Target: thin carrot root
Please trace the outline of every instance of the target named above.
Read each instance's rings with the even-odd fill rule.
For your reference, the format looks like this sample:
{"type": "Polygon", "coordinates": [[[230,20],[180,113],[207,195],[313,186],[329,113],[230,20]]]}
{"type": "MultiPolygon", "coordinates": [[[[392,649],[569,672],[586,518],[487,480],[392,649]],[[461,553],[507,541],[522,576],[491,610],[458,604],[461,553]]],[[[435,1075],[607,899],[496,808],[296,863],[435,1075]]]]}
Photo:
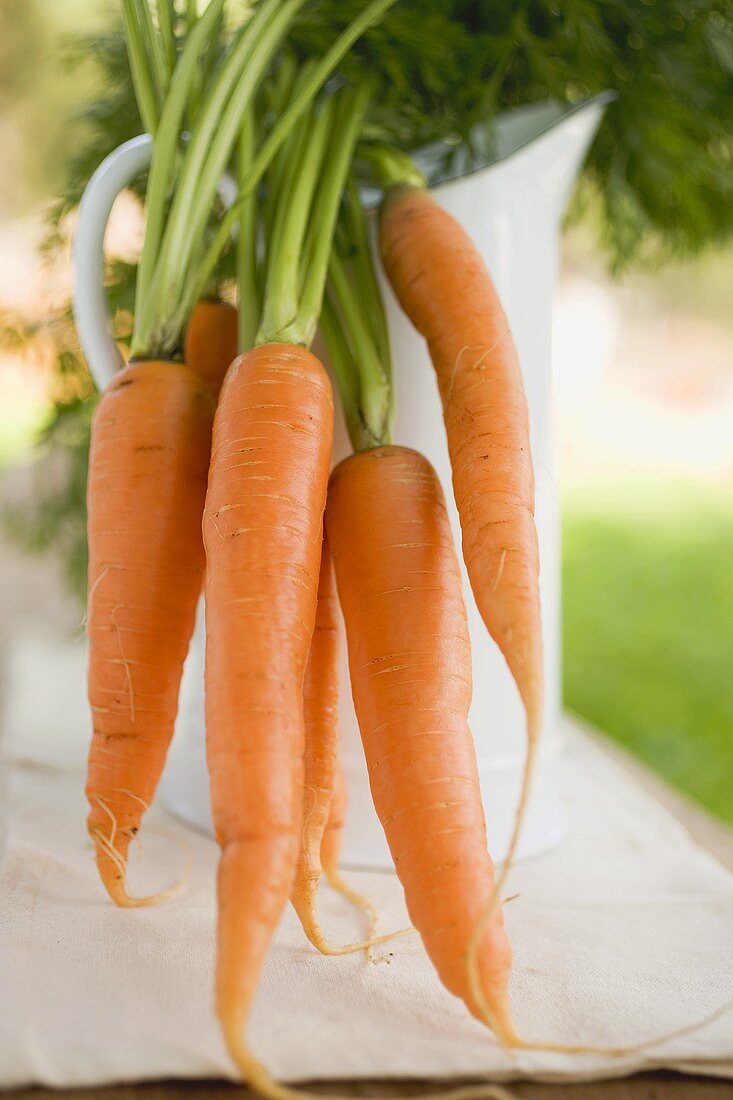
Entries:
{"type": "Polygon", "coordinates": [[[315,624],[310,646],[303,687],[303,705],[305,736],[304,767],[304,814],[298,863],[291,899],[309,941],[321,954],[339,956],[365,950],[372,961],[371,948],[377,944],[387,942],[393,935],[377,936],[378,914],[374,905],[344,882],[337,869],[346,808],[346,794],[343,774],[338,761],[338,606],[330,549],[325,535],[322,540],[315,624]],[[335,889],[369,917],[369,931],[367,940],[345,945],[331,944],[323,933],[317,915],[318,888],[323,871],[335,889]]]}
{"type": "Polygon", "coordinates": [[[521,1037],[506,1013],[497,1019],[496,1007],[481,982],[479,960],[493,919],[498,915],[502,890],[513,865],[531,791],[542,713],[543,685],[542,638],[540,624],[538,540],[534,523],[534,477],[530,450],[528,416],[519,363],[507,320],[484,262],[459,224],[420,187],[393,187],[385,199],[380,224],[380,245],[386,272],[405,311],[427,341],[439,384],[451,458],[455,495],[462,526],[464,558],[477,606],[488,629],[506,658],[523,702],[527,718],[527,759],[507,857],[469,941],[465,959],[470,998],[477,1014],[507,1046],[523,1049],[623,1055],[666,1040],[668,1035],[627,1048],[528,1042],[521,1037]],[[451,264],[459,269],[452,279],[445,278],[451,264]]]}
{"type": "Polygon", "coordinates": [[[692,1034],[717,1021],[733,1009],[733,997],[698,1021],[675,1030],[626,1046],[612,1047],[578,1044],[561,1044],[546,1042],[534,1042],[518,1037],[517,1041],[507,1045],[515,1049],[573,1054],[599,1054],[611,1057],[623,1057],[653,1048],[669,1041],[692,1034]]]}
{"type": "Polygon", "coordinates": [[[409,927],[381,935],[377,935],[379,920],[379,912],[372,902],[365,896],[356,891],[341,875],[336,866],[330,865],[324,868],[324,873],[331,888],[342,895],[354,905],[365,912],[370,917],[369,938],[366,942],[366,948],[370,963],[376,964],[390,961],[389,957],[384,955],[374,955],[370,949],[373,947],[400,937],[415,933],[416,929],[409,927]]]}
{"type": "Polygon", "coordinates": [[[538,740],[536,724],[528,727],[528,747],[519,799],[515,813],[514,825],[505,860],[497,877],[489,900],[477,924],[467,949],[466,963],[470,993],[482,1019],[505,1045],[512,1047],[521,1046],[522,1041],[513,1022],[508,1016],[501,1021],[491,1010],[481,983],[478,964],[480,946],[485,933],[501,904],[501,896],[515,860],[533,784],[538,740]]]}
{"type": "Polygon", "coordinates": [[[409,928],[379,935],[372,935],[364,941],[343,945],[335,945],[326,940],[315,917],[310,921],[306,921],[301,913],[299,913],[303,928],[310,942],[324,955],[337,957],[361,951],[370,953],[371,949],[377,945],[389,942],[398,937],[412,933],[415,929],[409,928]]]}
{"type": "MultiPolygon", "coordinates": [[[[158,893],[139,897],[127,893],[127,853],[130,841],[137,838],[137,830],[131,828],[119,829],[116,817],[101,796],[95,795],[93,799],[110,821],[109,836],[99,826],[92,831],[98,869],[103,883],[113,901],[119,906],[125,908],[146,907],[170,900],[185,889],[191,877],[192,863],[190,850],[184,842],[167,831],[156,829],[148,830],[172,840],[183,848],[185,859],[184,873],[178,883],[158,893]],[[116,846],[118,839],[123,842],[116,846]]],[[[148,808],[142,799],[127,791],[121,791],[143,804],[144,809],[148,808]]]]}
{"type": "MultiPolygon", "coordinates": [[[[263,1065],[253,1056],[237,1028],[222,1020],[222,1027],[230,1055],[245,1082],[262,1096],[274,1100],[347,1100],[347,1098],[330,1092],[327,1097],[323,1094],[288,1087],[273,1080],[263,1065]]],[[[497,1084],[488,1082],[426,1094],[425,1100],[505,1100],[522,1100],[519,1096],[497,1084]]]]}
{"type": "Polygon", "coordinates": [[[336,868],[330,867],[325,872],[330,885],[357,907],[369,914],[370,920],[368,937],[364,941],[343,945],[332,944],[324,935],[316,911],[318,880],[311,884],[307,890],[302,890],[291,899],[300,920],[304,932],[310,942],[318,951],[327,956],[336,957],[366,950],[371,962],[378,961],[371,954],[372,948],[414,931],[410,928],[377,935],[378,912],[373,903],[351,888],[341,877],[336,868]]]}
{"type": "MultiPolygon", "coordinates": [[[[328,818],[320,843],[320,863],[326,879],[330,886],[367,915],[369,922],[369,936],[374,937],[377,933],[379,914],[371,900],[354,889],[340,874],[339,865],[347,807],[347,789],[343,769],[337,760],[333,780],[333,788],[328,818]]],[[[338,672],[334,667],[334,676],[338,672]]],[[[334,590],[334,604],[336,599],[334,590]]]]}
{"type": "Polygon", "coordinates": [[[620,1058],[652,1048],[677,1038],[694,1033],[719,1019],[733,1008],[733,998],[700,1020],[676,1030],[627,1046],[601,1046],[590,1044],[564,1044],[548,1042],[536,1042],[522,1038],[511,1020],[498,1021],[490,1009],[480,983],[477,964],[477,955],[482,937],[500,902],[501,892],[513,866],[531,791],[536,760],[537,739],[536,730],[530,729],[528,736],[529,746],[520,796],[515,815],[515,823],[506,858],[496,882],[493,894],[478,922],[467,952],[467,965],[470,991],[484,1021],[504,1045],[512,1049],[574,1054],[596,1054],[620,1058]]]}

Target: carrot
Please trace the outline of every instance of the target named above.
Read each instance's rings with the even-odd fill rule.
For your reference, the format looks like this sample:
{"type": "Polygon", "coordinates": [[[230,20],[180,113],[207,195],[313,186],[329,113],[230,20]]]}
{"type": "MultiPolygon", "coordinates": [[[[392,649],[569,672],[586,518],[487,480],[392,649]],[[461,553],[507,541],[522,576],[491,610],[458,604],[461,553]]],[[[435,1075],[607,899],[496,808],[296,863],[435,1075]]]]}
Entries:
{"type": "MultiPolygon", "coordinates": [[[[149,114],[155,128],[153,157],[146,192],[146,231],[137,277],[131,364],[114,379],[100,401],[93,423],[88,490],[89,520],[89,695],[94,725],[86,792],[91,806],[88,823],[102,880],[113,900],[124,906],[148,904],[171,895],[171,890],[148,898],[130,898],[126,888],[127,848],[155,791],[173,730],[182,666],[193,627],[204,565],[201,525],[211,442],[213,398],[201,376],[179,361],[184,331],[198,294],[200,249],[185,246],[198,242],[193,224],[206,225],[212,213],[218,180],[237,136],[231,114],[250,98],[302,0],[265,0],[234,38],[232,49],[216,73],[197,116],[196,132],[182,151],[179,135],[198,80],[201,59],[219,30],[225,0],[213,0],[189,34],[172,70],[159,73],[162,111],[149,114]],[[188,254],[172,274],[169,265],[180,246],[188,254]]],[[[125,27],[140,99],[156,29],[153,22],[141,38],[131,6],[125,5],[125,27]]]]}
{"type": "MultiPolygon", "coordinates": [[[[531,1042],[520,1037],[510,1020],[496,1015],[495,992],[482,969],[485,945],[499,915],[501,890],[513,863],[530,793],[542,718],[543,684],[538,545],[534,517],[534,481],[529,442],[528,414],[519,364],[506,317],[484,263],[463,228],[445,211],[441,209],[415,177],[414,169],[396,154],[387,158],[387,174],[395,167],[380,217],[380,247],[385,269],[402,307],[427,342],[438,379],[453,470],[453,484],[463,532],[463,553],[479,611],[507,661],[518,688],[527,716],[527,754],[512,836],[500,876],[485,898],[465,951],[464,974],[468,984],[469,1007],[509,1045],[525,1049],[620,1056],[655,1045],[670,1036],[662,1036],[625,1048],[531,1042]]],[[[333,543],[340,594],[341,586],[337,549],[333,543]]]]}
{"type": "Polygon", "coordinates": [[[368,940],[360,946],[367,949],[371,961],[380,961],[381,957],[372,955],[370,949],[377,944],[411,933],[415,929],[407,928],[381,936],[376,935],[379,918],[378,911],[370,899],[356,891],[342,875],[339,868],[348,799],[345,775],[341,764],[337,761],[333,790],[328,818],[321,841],[320,857],[322,870],[331,888],[343,896],[358,908],[362,909],[370,918],[370,930],[368,940]]]}
{"type": "Polygon", "coordinates": [[[525,705],[530,740],[536,740],[541,724],[543,693],[542,652],[538,579],[539,567],[537,535],[534,520],[534,479],[530,448],[528,417],[520,367],[508,323],[485,265],[462,227],[422,188],[405,186],[391,189],[384,204],[380,222],[380,247],[385,269],[402,307],[427,341],[438,379],[453,470],[453,483],[463,531],[463,550],[471,584],[482,617],[505,657],[525,705]]]}
{"type": "Polygon", "coordinates": [[[317,890],[322,871],[321,846],[329,819],[338,766],[338,616],[334,577],[328,543],[323,539],[316,617],[305,676],[303,697],[305,733],[303,825],[301,846],[291,900],[307,935],[313,944],[325,953],[329,953],[330,946],[323,940],[316,914],[317,890]]]}
{"type": "Polygon", "coordinates": [[[344,880],[337,869],[346,804],[346,794],[343,775],[338,758],[338,614],[334,575],[328,543],[325,537],[323,541],[315,624],[304,680],[304,721],[305,731],[303,823],[300,850],[291,900],[308,938],[317,949],[328,955],[342,955],[371,947],[403,933],[376,937],[377,913],[375,907],[344,880]],[[323,871],[333,888],[370,916],[370,938],[362,943],[334,946],[325,939],[318,921],[316,907],[319,884],[323,871]]]}
{"type": "MultiPolygon", "coordinates": [[[[315,624],[325,502],[333,436],[333,404],[330,380],[319,360],[307,350],[315,335],[341,194],[368,99],[368,91],[345,89],[309,107],[300,132],[272,169],[278,185],[273,224],[267,228],[262,315],[253,350],[241,355],[227,372],[216,414],[204,523],[206,555],[206,705],[207,747],[215,831],[222,850],[218,879],[216,1009],[230,1054],[247,1082],[274,1097],[279,1089],[249,1050],[243,1033],[267,948],[295,882],[303,823],[304,769],[304,677],[315,624]]],[[[353,42],[354,27],[366,27],[387,5],[387,0],[375,0],[335,43],[353,42]]]]}
{"type": "Polygon", "coordinates": [[[216,1007],[230,1049],[241,1053],[241,1036],[269,940],[292,889],[302,826],[304,728],[302,694],[307,657],[315,620],[322,524],[331,451],[333,409],[330,382],[320,362],[303,347],[281,344],[260,346],[236,360],[227,374],[216,416],[204,525],[207,560],[206,601],[206,703],[207,749],[216,835],[222,849],[218,881],[219,914],[216,1007]]]}
{"type": "Polygon", "coordinates": [[[227,369],[237,355],[237,334],[238,318],[236,309],[220,299],[201,299],[195,307],[187,328],[184,357],[186,362],[202,376],[216,401],[227,369]]]}
{"type": "Polygon", "coordinates": [[[528,415],[520,367],[508,323],[487,269],[464,229],[420,186],[408,183],[391,186],[383,203],[380,220],[380,248],[385,270],[402,307],[427,342],[439,384],[453,473],[453,486],[463,534],[463,554],[477,606],[489,631],[503,653],[516,684],[526,712],[527,753],[513,831],[496,891],[477,927],[466,957],[474,999],[482,1000],[477,947],[499,901],[499,895],[514,860],[531,789],[543,710],[543,663],[539,589],[539,550],[534,515],[534,476],[530,448],[528,415]]]}
{"type": "MultiPolygon", "coordinates": [[[[460,577],[442,491],[431,465],[414,450],[384,445],[344,459],[331,475],[325,525],[334,560],[339,596],[346,624],[352,691],[368,766],[372,794],[406,897],[408,911],[445,986],[482,1019],[484,1015],[469,986],[465,958],[474,929],[494,890],[493,866],[488,852],[475,755],[467,718],[471,695],[470,647],[460,577]]],[[[511,953],[500,909],[495,910],[478,950],[478,967],[494,1030],[508,1042],[515,1036],[508,999],[511,953]]]]}
{"type": "Polygon", "coordinates": [[[127,849],[154,794],[174,727],[181,671],[191,635],[204,571],[204,553],[200,529],[209,459],[213,402],[199,375],[183,364],[171,362],[140,362],[128,366],[115,377],[101,399],[93,418],[88,487],[89,592],[87,629],[89,641],[88,696],[94,720],[86,792],[90,805],[88,828],[95,843],[98,871],[111,898],[121,907],[149,904],[170,894],[135,899],[126,892],[127,849]]]}
{"type": "Polygon", "coordinates": [[[340,878],[339,865],[341,853],[348,800],[346,780],[341,763],[337,760],[334,779],[333,790],[327,820],[321,841],[320,859],[323,872],[333,887],[340,878]]]}

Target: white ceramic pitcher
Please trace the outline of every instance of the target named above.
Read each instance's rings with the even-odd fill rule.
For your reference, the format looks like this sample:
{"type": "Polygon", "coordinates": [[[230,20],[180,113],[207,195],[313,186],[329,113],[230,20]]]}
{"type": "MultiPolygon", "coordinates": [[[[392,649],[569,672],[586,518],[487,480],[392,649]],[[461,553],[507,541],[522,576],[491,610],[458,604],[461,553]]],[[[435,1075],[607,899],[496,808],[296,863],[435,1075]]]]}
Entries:
{"type": "MultiPolygon", "coordinates": [[[[510,320],[524,374],[537,485],[536,512],[540,549],[546,692],[543,738],[535,785],[519,854],[525,857],[552,847],[565,833],[566,821],[555,778],[560,747],[560,581],[558,501],[552,428],[552,389],[550,371],[551,311],[556,275],[560,224],[575,178],[609,97],[601,95],[569,111],[551,102],[518,109],[498,117],[491,163],[444,180],[434,187],[435,198],[462,223],[487,262],[510,320]]],[[[473,660],[474,688],[470,722],[475,741],[492,854],[500,860],[507,849],[525,753],[524,720],[518,694],[501,655],[482,624],[464,573],[473,660]]],[[[77,278],[75,308],[83,348],[98,385],[104,386],[120,363],[119,352],[109,336],[101,282],[103,233],[114,197],[150,160],[150,138],[142,137],[118,149],[95,174],[82,203],[75,248],[77,278]]],[[[436,382],[425,345],[403,314],[383,280],[393,355],[397,407],[394,440],[423,452],[437,469],[448,499],[456,543],[460,547],[460,529],[452,497],[449,461],[436,382]]],[[[161,789],[164,801],[176,815],[201,828],[212,829],[205,759],[203,689],[204,629],[202,608],[184,673],[178,722],[161,789]]],[[[348,865],[383,869],[392,866],[384,835],[372,807],[366,770],[349,689],[345,639],[342,646],[340,722],[349,807],[342,860],[348,865]]],[[[335,439],[335,461],[351,452],[340,416],[335,439]]],[[[223,180],[222,198],[230,198],[230,184],[223,180]]],[[[429,166],[432,153],[426,150],[423,167],[429,166]]]]}

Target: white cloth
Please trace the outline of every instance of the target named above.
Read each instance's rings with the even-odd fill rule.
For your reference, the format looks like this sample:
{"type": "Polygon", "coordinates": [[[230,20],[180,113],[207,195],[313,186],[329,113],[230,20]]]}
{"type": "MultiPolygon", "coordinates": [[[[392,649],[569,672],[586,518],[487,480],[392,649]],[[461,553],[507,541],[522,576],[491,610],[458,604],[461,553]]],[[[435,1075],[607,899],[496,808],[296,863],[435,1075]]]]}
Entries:
{"type": "MultiPolygon", "coordinates": [[[[139,891],[164,888],[179,871],[184,859],[170,837],[184,840],[193,860],[188,893],[158,908],[118,911],[101,891],[84,827],[83,775],[72,753],[44,764],[18,736],[10,738],[8,844],[0,879],[0,1086],[86,1086],[143,1079],[230,1076],[232,1071],[212,1013],[215,844],[154,808],[145,820],[142,857],[131,862],[131,886],[139,891]]],[[[568,837],[554,853],[515,868],[506,915],[515,952],[514,1005],[522,1033],[537,1040],[622,1046],[678,1030],[710,1015],[733,995],[733,877],[694,844],[678,823],[587,739],[572,737],[563,769],[572,825],[568,837]]],[[[251,1021],[250,1044],[279,1079],[488,1076],[588,1081],[662,1066],[733,1077],[733,1012],[689,1033],[623,1058],[535,1052],[509,1054],[441,987],[416,935],[394,940],[390,965],[370,963],[361,955],[325,959],[307,944],[291,911],[287,912],[271,949],[251,1021]]],[[[359,873],[349,877],[381,907],[383,929],[401,928],[406,922],[398,881],[392,875],[359,873]]],[[[323,888],[323,925],[334,941],[347,942],[364,934],[360,916],[323,888]]]]}

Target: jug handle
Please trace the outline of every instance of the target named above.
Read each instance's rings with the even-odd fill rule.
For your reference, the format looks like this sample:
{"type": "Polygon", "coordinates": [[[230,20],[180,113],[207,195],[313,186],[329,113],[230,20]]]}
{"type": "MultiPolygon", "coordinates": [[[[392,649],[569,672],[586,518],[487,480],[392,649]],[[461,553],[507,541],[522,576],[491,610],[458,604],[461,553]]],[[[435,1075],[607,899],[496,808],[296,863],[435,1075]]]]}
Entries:
{"type": "MultiPolygon", "coordinates": [[[[104,286],[104,240],[107,224],[116,198],[142,172],[150,166],[153,150],[153,139],[148,133],[126,141],[105,158],[88,182],[81,200],[73,247],[74,284],[73,307],[75,322],[82,350],[91,374],[99,389],[103,390],[123,363],[123,358],[109,328],[107,295],[104,286]]],[[[236,198],[237,187],[232,175],[226,172],[219,183],[218,193],[225,206],[230,207],[236,198]]]]}

